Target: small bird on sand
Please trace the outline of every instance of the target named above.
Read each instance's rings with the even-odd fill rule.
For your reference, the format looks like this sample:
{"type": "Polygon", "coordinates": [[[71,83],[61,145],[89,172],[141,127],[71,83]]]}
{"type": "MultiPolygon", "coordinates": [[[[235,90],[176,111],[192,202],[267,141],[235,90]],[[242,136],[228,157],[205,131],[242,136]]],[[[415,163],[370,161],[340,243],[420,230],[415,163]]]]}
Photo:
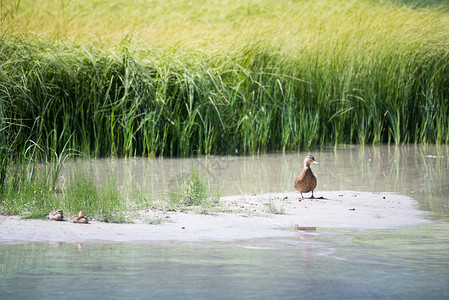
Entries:
{"type": "Polygon", "coordinates": [[[303,198],[304,200],[303,193],[305,193],[312,192],[310,199],[314,198],[313,192],[316,186],[317,184],[317,180],[310,167],[311,163],[318,164],[318,163],[314,158],[312,155],[307,155],[305,159],[304,160],[304,167],[301,173],[296,176],[294,183],[294,187],[300,192],[300,197],[301,195],[300,202],[303,198]]]}
{"type": "Polygon", "coordinates": [[[89,222],[87,216],[85,216],[85,212],[84,211],[80,211],[78,215],[74,215],[69,218],[70,222],[75,223],[87,223],[89,222]]]}
{"type": "Polygon", "coordinates": [[[60,208],[59,210],[50,212],[48,216],[48,219],[52,220],[61,221],[63,218],[63,212],[60,208]]]}

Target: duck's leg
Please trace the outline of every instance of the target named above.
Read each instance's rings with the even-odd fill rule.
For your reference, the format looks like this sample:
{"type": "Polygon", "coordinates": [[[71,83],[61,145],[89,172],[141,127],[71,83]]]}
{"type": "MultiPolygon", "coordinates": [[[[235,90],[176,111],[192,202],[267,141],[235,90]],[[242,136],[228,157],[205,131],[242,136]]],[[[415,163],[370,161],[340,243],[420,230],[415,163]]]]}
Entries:
{"type": "Polygon", "coordinates": [[[300,197],[299,201],[302,201],[304,198],[302,194],[302,192],[300,192],[300,197]]]}
{"type": "Polygon", "coordinates": [[[315,198],[313,194],[313,190],[312,189],[312,194],[310,198],[310,199],[314,199],[315,198]]]}

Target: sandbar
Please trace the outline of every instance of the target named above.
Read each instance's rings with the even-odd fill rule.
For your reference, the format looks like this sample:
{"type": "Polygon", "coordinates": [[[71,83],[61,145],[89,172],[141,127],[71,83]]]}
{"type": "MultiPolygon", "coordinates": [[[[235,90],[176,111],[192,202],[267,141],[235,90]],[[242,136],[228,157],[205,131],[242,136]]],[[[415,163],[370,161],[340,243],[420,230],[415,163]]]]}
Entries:
{"type": "Polygon", "coordinates": [[[75,224],[65,221],[59,221],[23,219],[18,216],[0,216],[0,243],[49,242],[146,242],[169,241],[221,241],[288,236],[303,234],[314,234],[320,230],[337,229],[390,229],[422,225],[431,222],[426,218],[427,213],[417,208],[417,201],[407,196],[390,193],[374,193],[354,191],[329,191],[316,193],[320,199],[305,199],[299,202],[299,194],[294,192],[243,195],[220,197],[220,210],[203,214],[193,209],[187,209],[175,211],[141,211],[132,223],[106,223],[93,220],[88,224],[75,224]],[[164,220],[160,223],[155,225],[145,221],[156,215],[164,220]]]}

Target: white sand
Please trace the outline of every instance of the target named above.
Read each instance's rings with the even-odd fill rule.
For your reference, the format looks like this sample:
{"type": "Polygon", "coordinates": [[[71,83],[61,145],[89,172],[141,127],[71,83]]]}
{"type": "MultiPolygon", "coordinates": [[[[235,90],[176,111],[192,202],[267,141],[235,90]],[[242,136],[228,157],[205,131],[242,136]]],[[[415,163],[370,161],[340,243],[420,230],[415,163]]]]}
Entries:
{"type": "Polygon", "coordinates": [[[363,192],[338,191],[316,193],[315,197],[323,195],[324,199],[305,199],[300,202],[298,193],[285,193],[221,197],[221,207],[233,212],[219,213],[212,215],[202,215],[192,211],[182,212],[159,212],[165,220],[162,224],[154,225],[142,222],[145,218],[145,214],[151,214],[155,212],[143,212],[141,218],[132,224],[114,224],[93,221],[89,224],[75,224],[64,221],[60,222],[45,220],[23,220],[16,216],[0,216],[0,243],[11,243],[37,241],[60,242],[81,242],[92,241],[115,242],[176,241],[216,241],[298,235],[303,232],[282,229],[289,228],[293,229],[296,225],[303,227],[317,227],[317,230],[331,228],[353,228],[358,229],[381,228],[395,228],[420,225],[429,222],[425,217],[425,212],[418,210],[416,201],[408,197],[389,193],[377,194],[363,192]],[[273,214],[277,211],[283,214],[273,214]]]}

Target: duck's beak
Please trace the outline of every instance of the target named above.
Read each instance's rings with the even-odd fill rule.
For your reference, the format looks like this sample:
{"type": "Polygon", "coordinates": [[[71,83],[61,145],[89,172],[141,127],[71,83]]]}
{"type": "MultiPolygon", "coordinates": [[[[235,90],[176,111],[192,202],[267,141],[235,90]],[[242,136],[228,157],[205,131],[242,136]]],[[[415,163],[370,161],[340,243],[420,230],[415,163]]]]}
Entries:
{"type": "Polygon", "coordinates": [[[312,162],[315,164],[319,164],[319,162],[315,161],[312,162]]]}

